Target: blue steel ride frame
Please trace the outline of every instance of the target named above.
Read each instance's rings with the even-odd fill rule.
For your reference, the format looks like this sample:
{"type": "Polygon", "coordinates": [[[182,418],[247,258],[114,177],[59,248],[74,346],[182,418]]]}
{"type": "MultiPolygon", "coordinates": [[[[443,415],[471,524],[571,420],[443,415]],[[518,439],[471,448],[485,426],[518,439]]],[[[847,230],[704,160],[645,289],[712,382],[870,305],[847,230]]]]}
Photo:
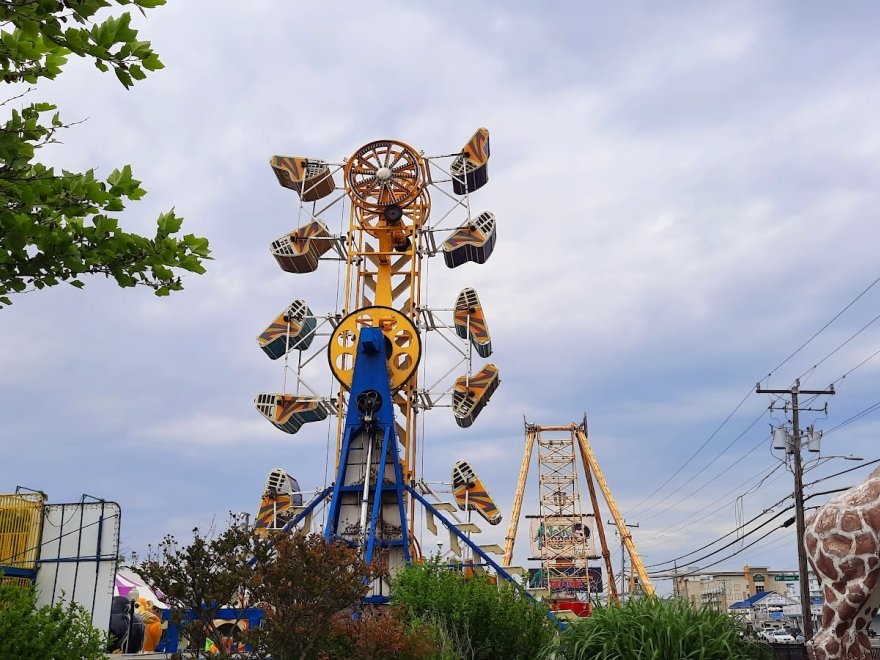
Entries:
{"type": "MultiPolygon", "coordinates": [[[[377,476],[375,485],[370,487],[373,499],[364,555],[364,560],[369,563],[374,558],[377,548],[402,546],[404,561],[410,563],[409,539],[404,497],[405,488],[396,435],[392,395],[390,390],[386,354],[386,338],[379,327],[365,327],[360,330],[347,412],[336,478],[332,491],[329,513],[324,532],[325,539],[329,542],[340,540],[352,544],[338,534],[341,499],[344,493],[363,493],[363,485],[344,485],[350,450],[354,440],[361,434],[382,434],[382,446],[377,463],[377,476]],[[383,494],[390,492],[395,494],[401,522],[401,539],[381,541],[376,536],[376,530],[382,506],[383,494]],[[361,395],[371,391],[378,393],[380,404],[370,421],[358,405],[361,395]],[[390,463],[394,468],[394,483],[385,483],[385,466],[390,463]]],[[[366,466],[365,474],[369,474],[370,466],[366,466]]],[[[366,441],[375,441],[372,435],[366,441]]]]}

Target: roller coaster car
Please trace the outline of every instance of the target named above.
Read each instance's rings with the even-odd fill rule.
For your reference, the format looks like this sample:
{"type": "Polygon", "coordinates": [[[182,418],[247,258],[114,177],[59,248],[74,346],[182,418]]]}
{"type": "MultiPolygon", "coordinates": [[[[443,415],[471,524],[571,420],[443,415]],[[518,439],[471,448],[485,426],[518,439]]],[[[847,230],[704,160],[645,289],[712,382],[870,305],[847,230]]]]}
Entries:
{"type": "Polygon", "coordinates": [[[490,155],[489,132],[486,128],[479,128],[462,149],[462,153],[454,159],[450,169],[452,176],[453,189],[456,194],[461,195],[477,190],[486,184],[488,180],[487,163],[490,155]]]}
{"type": "Polygon", "coordinates": [[[270,164],[279,182],[283,187],[297,191],[302,201],[307,202],[316,201],[331,194],[335,188],[335,182],[326,162],[318,159],[310,159],[302,157],[278,156],[273,156],[270,164]]]}
{"type": "Polygon", "coordinates": [[[302,507],[302,497],[298,482],[281,468],[274,468],[268,476],[255,522],[256,529],[282,529],[293,516],[292,507],[302,507]]]}
{"type": "Polygon", "coordinates": [[[459,294],[456,301],[454,311],[454,323],[457,335],[463,339],[470,339],[471,344],[481,357],[486,358],[490,356],[492,352],[491,340],[484,314],[476,291],[472,288],[465,288],[459,294]]]}
{"type": "Polygon", "coordinates": [[[471,224],[460,227],[445,240],[441,247],[446,265],[451,269],[470,261],[482,264],[486,262],[493,251],[496,239],[496,225],[494,213],[486,211],[476,217],[471,224]]]}
{"type": "Polygon", "coordinates": [[[303,300],[294,300],[289,307],[280,313],[274,320],[257,338],[257,342],[261,349],[273,360],[282,356],[290,350],[307,350],[312,343],[317,322],[311,311],[303,300]]]}
{"type": "Polygon", "coordinates": [[[454,494],[459,508],[464,511],[469,509],[477,511],[489,524],[496,525],[501,521],[502,517],[500,510],[477,474],[466,461],[461,460],[455,463],[452,472],[452,482],[454,494]]]}
{"type": "Polygon", "coordinates": [[[296,433],[305,423],[321,421],[327,418],[328,412],[326,405],[319,399],[312,397],[307,397],[274,393],[260,393],[254,399],[256,409],[274,425],[281,430],[291,434],[296,433]]]}
{"type": "Polygon", "coordinates": [[[319,258],[332,247],[332,240],[326,226],[321,221],[315,220],[300,228],[281,237],[271,243],[270,249],[274,257],[284,271],[294,273],[306,273],[316,270],[319,258]]]}
{"type": "Polygon", "coordinates": [[[471,426],[474,421],[488,402],[491,396],[497,388],[500,382],[498,369],[492,364],[487,364],[481,371],[471,377],[463,376],[458,378],[455,383],[452,394],[452,408],[456,423],[461,427],[466,428],[471,426]]]}

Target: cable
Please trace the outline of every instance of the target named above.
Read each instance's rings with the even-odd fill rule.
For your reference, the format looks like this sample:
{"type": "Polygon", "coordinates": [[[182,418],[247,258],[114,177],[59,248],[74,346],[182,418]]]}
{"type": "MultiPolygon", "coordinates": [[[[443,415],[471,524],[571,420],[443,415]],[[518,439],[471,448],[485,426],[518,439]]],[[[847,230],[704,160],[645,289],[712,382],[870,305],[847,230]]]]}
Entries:
{"type": "Polygon", "coordinates": [[[880,349],[879,349],[873,353],[858,364],[854,367],[845,373],[832,383],[832,385],[836,384],[843,381],[846,377],[859,368],[878,355],[880,355],[880,349]]]}
{"type": "MultiPolygon", "coordinates": [[[[666,561],[646,565],[646,568],[660,566],[676,562],[699,552],[710,547],[720,541],[737,532],[766,514],[794,495],[789,494],[760,513],[748,521],[720,537],[703,546],[685,554],[666,561]]],[[[791,509],[793,507],[787,507],[783,512],[791,509]]],[[[736,538],[738,542],[745,536],[736,538]]]]}
{"type": "Polygon", "coordinates": [[[830,320],[807,340],[798,347],[798,348],[767,374],[767,378],[789,361],[841,316],[880,281],[880,275],[871,284],[860,293],[830,320]]]}
{"type": "MultiPolygon", "coordinates": [[[[644,514],[650,511],[686,486],[689,482],[684,482],[677,488],[645,510],[640,517],[643,520],[650,520],[676,506],[686,499],[694,495],[725,473],[757,449],[759,444],[716,475],[712,481],[708,481],[698,488],[664,509],[653,514],[645,518],[644,514]]],[[[766,413],[766,409],[743,431],[723,449],[702,469],[693,477],[695,478],[704,472],[720,458],[728,450],[759,422],[766,413]]],[[[762,439],[761,444],[765,441],[762,439]]]]}
{"type": "Polygon", "coordinates": [[[864,331],[872,325],[878,320],[880,320],[880,313],[855,333],[848,338],[815,364],[798,377],[798,379],[802,379],[807,374],[816,369],[820,365],[864,331]]]}
{"type": "MultiPolygon", "coordinates": [[[[790,527],[795,522],[795,518],[793,517],[788,519],[783,523],[755,541],[743,547],[731,554],[713,563],[686,573],[677,573],[675,577],[680,577],[690,575],[714,566],[734,556],[751,547],[771,534],[779,529],[790,527]]],[[[781,511],[754,529],[743,535],[742,538],[750,535],[781,515],[786,512],[794,508],[794,503],[781,511]]],[[[715,551],[691,561],[698,562],[712,556],[737,543],[741,539],[737,539],[715,551]]],[[[848,490],[851,486],[841,488],[812,494],[803,498],[805,502],[812,497],[840,492],[848,490]]]]}
{"type": "Polygon", "coordinates": [[[828,435],[856,421],[880,408],[880,401],[872,405],[840,423],[828,430],[823,432],[823,437],[828,435]]]}
{"type": "MultiPolygon", "coordinates": [[[[679,578],[689,576],[717,565],[741,553],[745,550],[755,545],[780,529],[783,529],[793,523],[794,518],[788,520],[784,523],[772,529],[765,535],[746,545],[732,553],[708,565],[683,573],[676,572],[674,577],[679,578]]],[[[649,576],[654,577],[654,575],[649,573],[649,576]]],[[[668,573],[668,571],[663,571],[663,573],[668,573]]]]}
{"type": "Polygon", "coordinates": [[[827,480],[868,466],[880,462],[879,458],[874,460],[862,463],[856,466],[815,480],[804,485],[804,489],[827,480]]]}
{"type": "MultiPolygon", "coordinates": [[[[686,461],[681,467],[646,497],[627,512],[634,517],[639,508],[670,483],[674,478],[680,474],[720,431],[740,408],[754,391],[751,387],[748,392],[733,410],[715,430],[686,461]]],[[[799,353],[857,302],[880,281],[880,275],[817,331],[770,371],[763,379],[767,379],[799,353]]]]}
{"type": "Polygon", "coordinates": [[[752,394],[754,391],[751,387],[748,392],[734,409],[705,441],[700,446],[675,473],[671,475],[668,479],[645,498],[629,511],[634,512],[652,497],[661,490],[691,462],[721,430],[752,394]]]}

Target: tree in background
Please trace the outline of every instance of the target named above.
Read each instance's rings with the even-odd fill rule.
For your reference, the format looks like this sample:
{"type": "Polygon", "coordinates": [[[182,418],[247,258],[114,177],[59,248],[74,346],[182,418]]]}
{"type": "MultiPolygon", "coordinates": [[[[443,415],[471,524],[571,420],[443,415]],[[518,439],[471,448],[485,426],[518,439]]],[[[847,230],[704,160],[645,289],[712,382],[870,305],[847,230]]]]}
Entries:
{"type": "MultiPolygon", "coordinates": [[[[215,624],[220,608],[258,607],[264,612],[260,628],[239,635],[233,642],[247,642],[254,658],[326,660],[412,660],[432,657],[431,638],[423,626],[408,626],[397,609],[373,610],[362,606],[371,582],[385,571],[380,563],[365,564],[355,549],[343,543],[327,543],[321,535],[279,533],[268,540],[241,526],[234,524],[221,533],[208,537],[195,530],[193,541],[184,547],[170,534],[134,570],[150,585],[163,591],[172,610],[172,616],[190,642],[189,649],[195,656],[211,640],[215,658],[235,658],[235,643],[230,650],[221,629],[215,624]]],[[[237,620],[232,630],[238,633],[237,620]]]]}
{"type": "Polygon", "coordinates": [[[557,625],[547,617],[547,608],[531,599],[515,586],[506,582],[492,584],[485,575],[479,574],[469,577],[450,569],[435,558],[425,563],[409,565],[396,575],[392,583],[392,602],[400,606],[412,622],[424,622],[434,628],[437,648],[448,650],[447,657],[487,660],[530,660],[536,657],[554,637],[557,625]]]}
{"type": "MultiPolygon", "coordinates": [[[[99,274],[114,278],[120,286],[147,285],[161,296],[183,288],[177,269],[203,274],[202,261],[209,258],[208,240],[189,234],[176,238],[183,221],[171,210],[158,216],[156,236],[149,238],[122,230],[113,214],[123,211],[127,200],[136,201],[146,193],[128,165],[115,170],[102,182],[93,171],[57,173],[53,168],[35,160],[38,148],[57,142],[57,133],[66,126],[51,103],[35,102],[11,111],[0,131],[0,306],[11,304],[10,295],[66,282],[82,288],[82,275],[99,274]]],[[[139,40],[128,12],[98,20],[99,12],[114,5],[134,5],[142,12],[164,4],[166,0],[0,0],[0,77],[18,93],[0,104],[6,107],[28,95],[32,89],[21,91],[21,85],[36,85],[40,80],[57,78],[70,54],[91,59],[100,71],[112,70],[126,89],[163,66],[149,41],[139,40]]]]}
{"type": "MultiPolygon", "coordinates": [[[[205,647],[205,641],[210,640],[217,649],[216,658],[232,657],[225,647],[222,631],[215,623],[220,609],[224,607],[247,608],[253,603],[251,587],[254,577],[253,569],[247,564],[250,558],[256,556],[264,560],[269,548],[243,526],[232,525],[217,535],[203,535],[197,527],[193,531],[193,542],[182,546],[173,535],[167,535],[155,550],[151,548],[146,560],[132,567],[148,584],[164,592],[167,604],[172,608],[171,617],[190,642],[190,650],[196,653],[205,647]]],[[[238,630],[238,621],[233,620],[234,630],[238,630]]]]}
{"type": "Polygon", "coordinates": [[[90,615],[86,610],[75,604],[37,607],[34,586],[23,586],[12,580],[0,581],[0,657],[4,660],[32,660],[46,658],[57,660],[103,660],[106,656],[106,640],[104,635],[92,627],[90,615]]]}
{"type": "Polygon", "coordinates": [[[268,657],[306,660],[311,658],[382,660],[405,660],[431,657],[430,638],[422,629],[407,629],[397,610],[363,608],[362,603],[369,590],[370,583],[382,575],[385,569],[381,562],[366,564],[354,548],[340,542],[328,544],[320,534],[280,534],[273,538],[274,552],[262,556],[255,564],[254,596],[265,607],[265,617],[259,629],[248,637],[256,649],[268,653],[268,657]]]}

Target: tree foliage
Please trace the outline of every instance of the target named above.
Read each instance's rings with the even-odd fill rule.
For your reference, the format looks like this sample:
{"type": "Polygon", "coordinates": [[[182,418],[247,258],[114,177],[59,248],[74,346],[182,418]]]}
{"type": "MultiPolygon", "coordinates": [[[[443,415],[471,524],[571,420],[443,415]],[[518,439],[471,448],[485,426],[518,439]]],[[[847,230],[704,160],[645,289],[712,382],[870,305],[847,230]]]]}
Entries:
{"type": "Polygon", "coordinates": [[[707,607],[695,609],[682,599],[633,598],[620,607],[600,607],[595,609],[592,616],[569,626],[560,636],[558,642],[545,648],[543,657],[561,660],[590,660],[600,657],[609,660],[665,660],[672,658],[710,660],[759,660],[773,658],[772,652],[769,647],[746,635],[737,622],[725,613],[721,613],[707,607]]]}
{"type": "MultiPolygon", "coordinates": [[[[84,274],[105,274],[124,288],[140,284],[153,288],[158,296],[182,289],[179,270],[204,273],[203,260],[211,258],[207,240],[190,234],[177,238],[182,221],[173,210],[160,214],[153,238],[123,231],[114,215],[146,194],[128,164],[115,170],[103,181],[91,169],[84,172],[60,171],[34,160],[40,148],[57,141],[57,132],[66,127],[52,103],[34,102],[11,111],[0,129],[0,306],[11,304],[10,294],[52,286],[64,281],[81,288],[84,274]]],[[[0,0],[0,78],[14,90],[58,77],[71,54],[91,59],[100,71],[112,71],[126,89],[164,66],[148,41],[140,40],[128,12],[105,17],[107,7],[133,5],[141,11],[163,5],[166,0],[0,0]]],[[[30,89],[4,101],[7,106],[27,95],[30,89]]]]}
{"type": "Polygon", "coordinates": [[[547,608],[531,599],[510,583],[493,584],[483,575],[468,577],[447,567],[436,559],[423,564],[413,564],[400,571],[392,581],[392,601],[403,608],[411,620],[428,622],[437,628],[444,643],[455,645],[455,657],[495,660],[532,659],[552,640],[556,630],[555,624],[547,618],[547,608]]]}
{"type": "Polygon", "coordinates": [[[241,634],[235,641],[247,642],[254,658],[317,660],[406,660],[431,657],[430,636],[424,626],[408,626],[398,610],[385,608],[380,611],[362,607],[370,582],[385,571],[381,564],[363,563],[355,549],[343,543],[328,544],[321,535],[280,534],[268,540],[243,527],[234,525],[210,538],[195,530],[193,541],[185,546],[169,535],[135,569],[149,584],[164,591],[174,619],[189,639],[192,653],[204,648],[206,637],[214,642],[216,658],[233,658],[235,653],[225,646],[221,629],[214,624],[220,607],[258,607],[264,612],[260,628],[241,634]]]}
{"type": "Polygon", "coordinates": [[[101,660],[106,657],[106,638],[93,627],[88,612],[76,604],[59,604],[37,607],[35,590],[32,586],[23,586],[13,581],[0,581],[0,657],[4,660],[34,660],[40,658],[51,658],[55,660],[101,660]]]}
{"type": "Polygon", "coordinates": [[[191,642],[191,648],[196,650],[204,648],[205,640],[210,638],[218,649],[219,658],[228,657],[220,629],[214,622],[221,607],[246,608],[253,603],[250,589],[253,581],[253,571],[248,564],[250,557],[264,555],[269,549],[244,527],[233,525],[215,535],[206,535],[194,528],[192,543],[181,545],[174,536],[168,535],[159,543],[158,548],[150,550],[146,559],[133,568],[148,584],[162,590],[166,597],[166,603],[172,607],[171,617],[191,642]]]}
{"type": "Polygon", "coordinates": [[[327,543],[321,535],[281,534],[274,538],[274,552],[259,558],[255,566],[254,597],[265,606],[265,619],[251,639],[255,647],[266,652],[273,658],[298,658],[302,660],[317,658],[384,658],[388,660],[423,657],[417,654],[418,640],[411,640],[401,622],[388,612],[361,611],[361,605],[372,581],[380,576],[384,569],[380,563],[366,564],[359,556],[357,550],[341,542],[327,543]]]}

